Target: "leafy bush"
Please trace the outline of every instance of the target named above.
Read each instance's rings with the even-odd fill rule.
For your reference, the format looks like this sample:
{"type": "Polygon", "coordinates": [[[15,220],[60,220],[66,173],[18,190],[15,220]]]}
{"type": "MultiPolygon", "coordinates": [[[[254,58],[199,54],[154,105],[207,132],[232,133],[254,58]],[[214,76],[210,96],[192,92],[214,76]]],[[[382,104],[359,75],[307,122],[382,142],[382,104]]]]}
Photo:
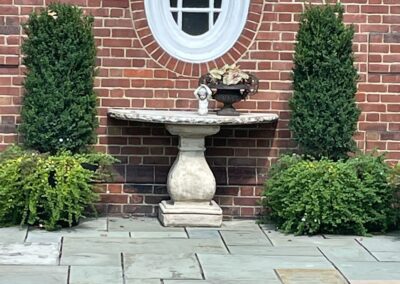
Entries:
{"type": "Polygon", "coordinates": [[[335,6],[329,5],[308,7],[301,18],[295,50],[294,61],[295,66],[293,72],[294,95],[289,102],[292,114],[289,126],[294,136],[303,152],[318,159],[325,157],[335,160],[347,157],[347,152],[355,150],[355,144],[352,137],[356,130],[358,118],[360,113],[355,101],[356,85],[358,77],[357,72],[353,64],[354,60],[352,49],[352,40],[354,32],[353,27],[346,27],[343,22],[343,7],[339,3],[335,6]]]}
{"type": "Polygon", "coordinates": [[[95,135],[94,130],[97,126],[96,111],[96,97],[93,89],[96,54],[95,43],[92,31],[93,17],[85,16],[79,8],[66,4],[55,3],[38,13],[34,12],[23,27],[27,37],[22,46],[22,50],[25,55],[24,62],[27,68],[27,76],[24,83],[25,93],[21,114],[22,124],[19,130],[23,134],[25,146],[42,152],[56,153],[60,150],[66,150],[76,153],[85,150],[87,144],[95,143],[95,135]]]}
{"type": "Polygon", "coordinates": [[[394,226],[396,222],[396,213],[393,207],[395,200],[394,190],[389,184],[387,179],[391,171],[390,167],[384,163],[382,156],[366,155],[357,156],[346,161],[334,161],[323,159],[319,161],[307,159],[295,156],[283,156],[273,168],[271,177],[266,181],[263,204],[271,210],[270,217],[277,222],[280,229],[286,233],[305,234],[328,233],[341,233],[365,235],[367,232],[384,231],[394,226]]]}
{"type": "Polygon", "coordinates": [[[395,165],[392,173],[390,178],[390,182],[392,186],[396,189],[399,194],[400,194],[400,162],[396,165],[395,165]]]}
{"type": "Polygon", "coordinates": [[[98,154],[72,155],[68,152],[62,152],[56,155],[41,154],[36,152],[25,151],[18,147],[13,146],[0,155],[0,225],[26,224],[43,226],[48,230],[53,230],[63,226],[71,226],[77,223],[80,218],[84,216],[84,210],[92,205],[99,197],[94,191],[94,181],[102,179],[107,175],[106,166],[112,164],[115,160],[108,155],[98,154]],[[82,163],[97,164],[99,170],[91,171],[82,167],[82,163]]]}

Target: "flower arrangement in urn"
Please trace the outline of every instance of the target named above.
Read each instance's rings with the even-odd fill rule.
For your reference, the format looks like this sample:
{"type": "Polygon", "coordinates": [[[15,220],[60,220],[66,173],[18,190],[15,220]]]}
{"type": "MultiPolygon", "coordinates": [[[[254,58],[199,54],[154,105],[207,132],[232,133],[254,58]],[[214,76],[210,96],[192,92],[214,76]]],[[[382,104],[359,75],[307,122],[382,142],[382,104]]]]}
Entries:
{"type": "Polygon", "coordinates": [[[255,94],[258,90],[258,79],[252,74],[242,71],[239,66],[234,64],[230,65],[226,64],[221,68],[216,68],[211,70],[206,74],[200,77],[199,84],[206,84],[212,91],[212,97],[218,101],[224,103],[223,109],[217,111],[217,115],[233,116],[237,116],[241,114],[231,105],[244,99],[251,95],[255,94]]]}

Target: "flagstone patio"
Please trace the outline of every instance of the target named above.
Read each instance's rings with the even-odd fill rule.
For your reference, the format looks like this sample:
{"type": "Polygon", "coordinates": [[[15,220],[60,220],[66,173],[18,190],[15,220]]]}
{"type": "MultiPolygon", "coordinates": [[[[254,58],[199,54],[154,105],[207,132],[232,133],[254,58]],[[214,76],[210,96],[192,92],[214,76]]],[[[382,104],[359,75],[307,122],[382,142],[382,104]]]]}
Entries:
{"type": "Polygon", "coordinates": [[[212,283],[245,284],[306,283],[352,283],[357,284],[400,283],[400,232],[379,236],[369,237],[322,235],[312,237],[285,235],[275,231],[272,225],[259,225],[249,220],[224,222],[221,228],[174,228],[161,226],[157,219],[149,218],[111,218],[88,219],[74,229],[48,232],[34,228],[0,228],[0,284],[28,284],[33,283],[60,284],[64,283],[77,284],[115,284],[151,284],[155,283],[176,284],[207,284],[212,283]]]}

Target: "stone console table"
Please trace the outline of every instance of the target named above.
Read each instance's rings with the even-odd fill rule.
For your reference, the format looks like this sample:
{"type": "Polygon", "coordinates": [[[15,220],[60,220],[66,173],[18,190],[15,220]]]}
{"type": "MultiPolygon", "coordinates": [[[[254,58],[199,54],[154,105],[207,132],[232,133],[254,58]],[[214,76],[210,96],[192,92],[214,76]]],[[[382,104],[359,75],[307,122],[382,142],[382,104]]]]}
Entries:
{"type": "Polygon", "coordinates": [[[265,113],[244,113],[239,116],[217,116],[214,112],[202,117],[195,112],[179,111],[144,110],[110,109],[107,114],[113,118],[121,120],[135,121],[157,123],[163,123],[171,134],[179,136],[179,153],[168,174],[167,187],[171,200],[160,202],[159,218],[164,226],[220,226],[222,221],[222,209],[212,200],[216,190],[216,183],[215,178],[206,161],[204,154],[205,149],[204,142],[205,137],[219,132],[221,125],[238,125],[264,123],[272,122],[278,119],[277,114],[265,113]]]}

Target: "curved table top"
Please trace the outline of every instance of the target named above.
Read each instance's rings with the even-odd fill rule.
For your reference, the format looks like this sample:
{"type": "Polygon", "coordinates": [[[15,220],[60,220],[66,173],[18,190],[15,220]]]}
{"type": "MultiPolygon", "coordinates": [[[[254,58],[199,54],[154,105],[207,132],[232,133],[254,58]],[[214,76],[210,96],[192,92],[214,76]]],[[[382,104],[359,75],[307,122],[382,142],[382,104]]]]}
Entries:
{"type": "Polygon", "coordinates": [[[209,112],[208,115],[202,116],[195,111],[179,111],[157,110],[126,109],[125,109],[109,109],[108,114],[110,117],[121,120],[135,121],[156,123],[188,125],[239,125],[263,123],[267,123],[275,121],[279,118],[277,114],[269,113],[243,113],[239,116],[217,116],[215,112],[209,112]]]}

